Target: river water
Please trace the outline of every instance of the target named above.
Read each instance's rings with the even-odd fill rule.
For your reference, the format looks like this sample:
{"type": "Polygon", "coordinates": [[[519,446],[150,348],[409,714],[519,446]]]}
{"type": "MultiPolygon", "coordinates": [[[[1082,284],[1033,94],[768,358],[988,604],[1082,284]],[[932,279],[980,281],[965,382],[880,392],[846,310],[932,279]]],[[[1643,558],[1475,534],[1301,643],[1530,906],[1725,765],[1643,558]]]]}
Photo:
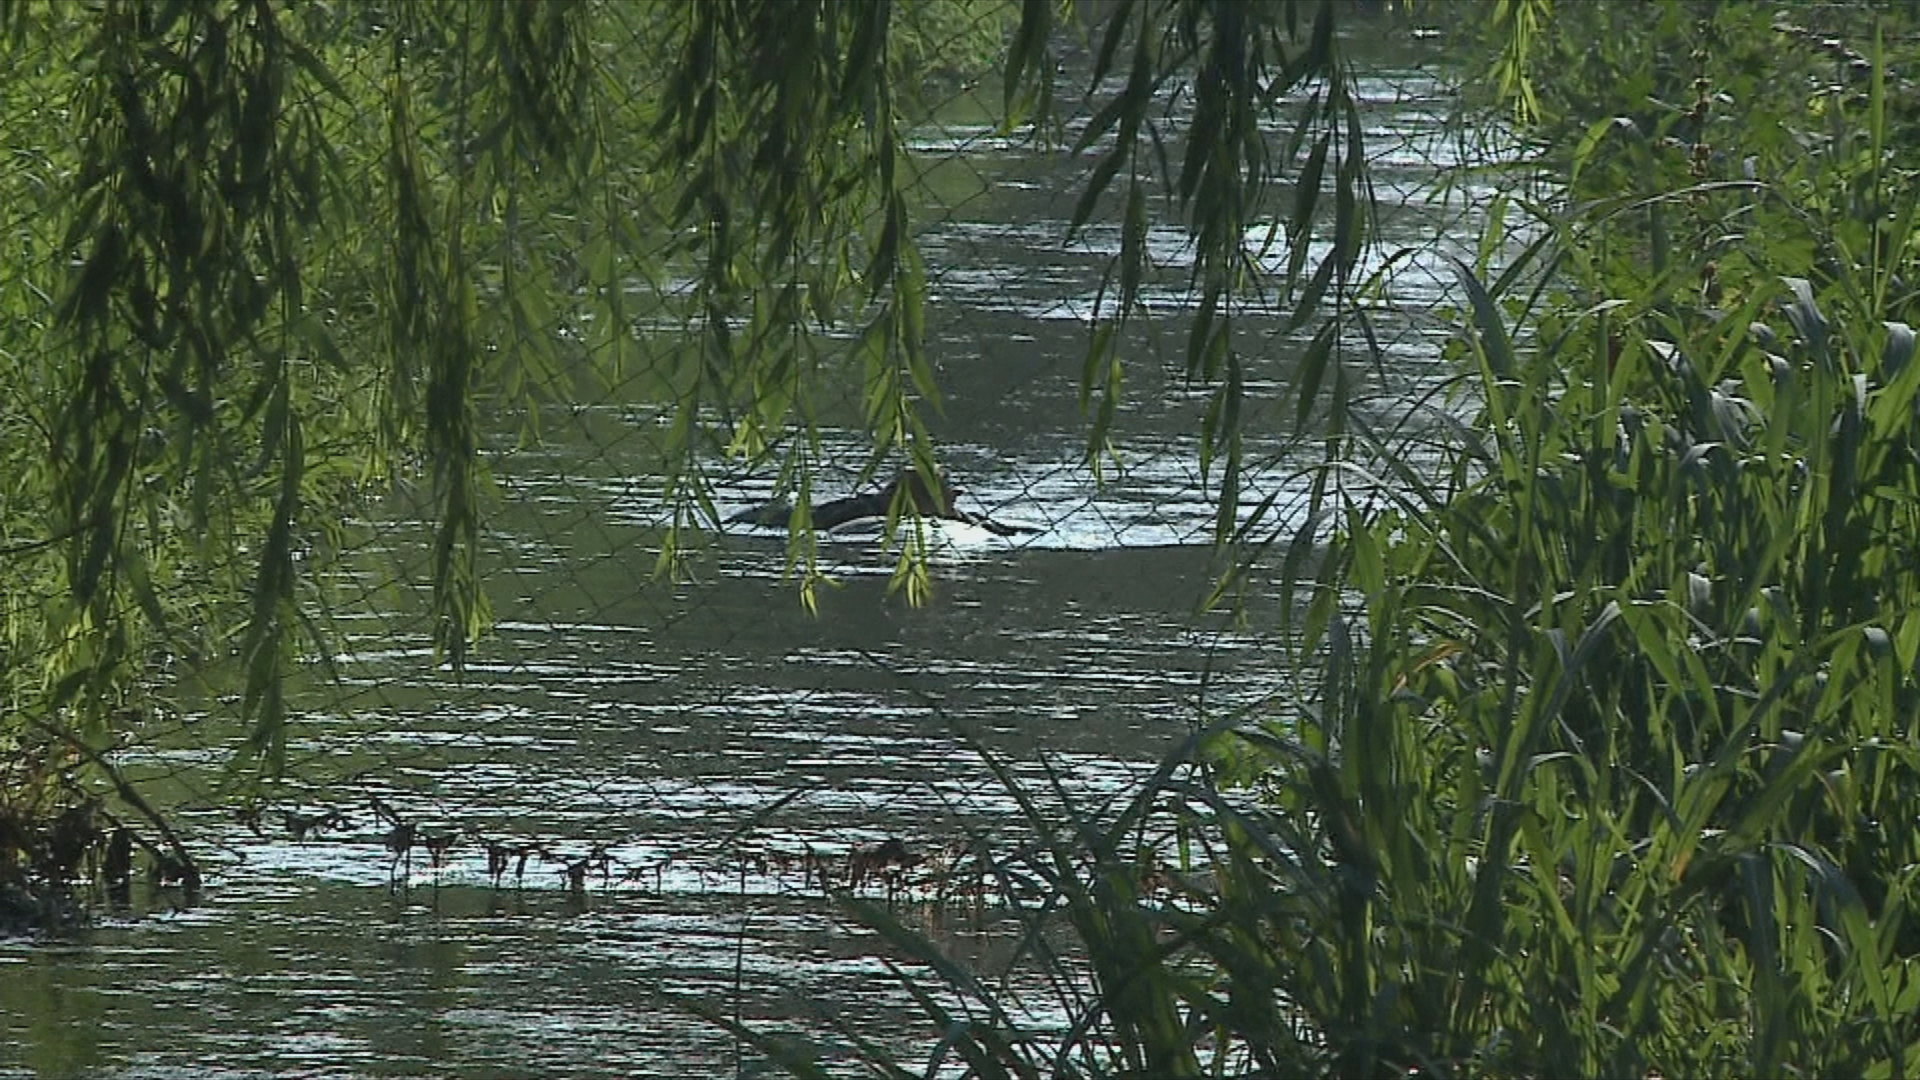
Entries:
{"type": "MultiPolygon", "coordinates": [[[[1213,511],[1196,459],[1204,395],[1179,375],[1187,299],[1175,284],[1153,290],[1130,352],[1118,469],[1099,485],[1086,467],[1078,382],[1089,313],[1116,236],[1101,228],[1064,247],[1065,222],[1091,160],[951,123],[916,135],[925,183],[947,210],[925,213],[931,344],[947,396],[934,431],[968,508],[1032,530],[1008,538],[956,524],[937,535],[935,598],[917,609],[887,591],[892,558],[859,528],[824,538],[820,561],[837,580],[809,615],[783,573],[783,538],[749,529],[716,540],[683,584],[652,577],[662,511],[652,461],[659,416],[636,402],[608,401],[544,417],[542,443],[525,448],[504,431],[492,463],[504,494],[490,525],[489,589],[498,625],[463,676],[433,668],[420,617],[422,526],[401,509],[348,530],[365,540],[344,562],[333,678],[318,671],[298,699],[286,805],[336,822],[296,839],[282,816],[242,824],[215,797],[225,751],[204,749],[224,705],[210,701],[124,760],[174,811],[212,873],[192,907],[162,893],[67,940],[0,942],[0,1075],[135,1077],[756,1075],[761,1057],[697,1013],[701,1007],[772,1029],[803,1030],[844,1063],[855,1032],[922,1062],[935,1037],[882,961],[902,959],[823,897],[812,873],[893,841],[921,855],[1017,847],[1030,832],[988,755],[1051,810],[1093,814],[1131,789],[1196,727],[1251,709],[1285,688],[1270,584],[1256,575],[1241,619],[1197,613],[1220,567],[1209,545],[1213,511]],[[397,822],[416,830],[404,859],[388,849],[397,822]],[[452,839],[437,860],[427,840],[452,839]]],[[[1395,299],[1417,312],[1439,297],[1449,212],[1425,201],[1451,153],[1440,129],[1450,104],[1437,80],[1389,65],[1363,83],[1387,244],[1416,251],[1398,265],[1395,299]]],[[[1287,384],[1301,343],[1280,334],[1277,314],[1244,316],[1250,395],[1265,405],[1248,426],[1253,499],[1298,493],[1287,384]]],[[[1003,907],[904,900],[896,911],[954,956],[996,977],[1013,963],[1018,926],[1003,907]]],[[[1367,375],[1385,410],[1420,397],[1439,375],[1433,329],[1383,308],[1381,363],[1367,375]]],[[[827,431],[823,496],[853,490],[864,449],[850,434],[827,431]]],[[[1029,968],[1009,976],[1033,1024],[1059,1022],[1063,1003],[1029,968]]],[[[1171,283],[1183,280],[1184,239],[1162,227],[1149,240],[1171,283]]],[[[765,497],[770,477],[727,477],[723,514],[765,497]]]]}

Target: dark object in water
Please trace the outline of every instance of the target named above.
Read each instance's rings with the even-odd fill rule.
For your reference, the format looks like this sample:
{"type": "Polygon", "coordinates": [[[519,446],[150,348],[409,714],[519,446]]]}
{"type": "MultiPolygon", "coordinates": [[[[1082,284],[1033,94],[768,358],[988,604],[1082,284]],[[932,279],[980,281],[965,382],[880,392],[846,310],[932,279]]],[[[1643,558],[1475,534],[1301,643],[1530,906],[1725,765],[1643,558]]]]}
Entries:
{"type": "MultiPolygon", "coordinates": [[[[852,521],[873,518],[885,519],[896,496],[904,486],[915,510],[923,517],[949,519],[980,527],[1003,537],[1034,530],[1025,527],[1009,525],[959,509],[954,502],[963,491],[946,483],[942,474],[937,489],[931,488],[916,470],[904,469],[878,491],[817,504],[812,507],[812,525],[815,530],[827,531],[852,521]]],[[[792,514],[791,504],[783,500],[777,500],[733,514],[726,519],[728,523],[778,527],[787,526],[792,514]]]]}

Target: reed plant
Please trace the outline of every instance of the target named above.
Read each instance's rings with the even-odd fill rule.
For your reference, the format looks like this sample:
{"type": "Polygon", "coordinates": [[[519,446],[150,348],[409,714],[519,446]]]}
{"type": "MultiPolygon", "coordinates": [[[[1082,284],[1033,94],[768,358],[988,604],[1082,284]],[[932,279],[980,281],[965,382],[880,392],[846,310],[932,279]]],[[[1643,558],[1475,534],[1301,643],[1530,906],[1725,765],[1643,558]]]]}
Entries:
{"type": "MultiPolygon", "coordinates": [[[[1065,1030],[1024,1031],[988,984],[929,960],[947,998],[913,985],[943,1032],[932,1059],[883,1071],[934,1074],[956,1062],[975,1076],[1905,1076],[1920,1069],[1920,929],[1911,915],[1920,855],[1912,814],[1920,801],[1920,371],[1908,311],[1919,241],[1881,48],[1867,39],[1868,70],[1850,85],[1739,83],[1745,114],[1722,118],[1711,54],[1695,50],[1691,105],[1643,125],[1601,116],[1548,148],[1564,185],[1554,199],[1519,190],[1495,205],[1486,253],[1534,236],[1505,266],[1459,264],[1455,394],[1475,415],[1450,429],[1369,428],[1359,421],[1325,473],[1368,482],[1325,484],[1332,542],[1303,527],[1293,553],[1302,695],[1210,727],[1120,808],[1059,815],[1020,795],[1041,844],[1003,866],[1042,966],[1066,964],[1040,947],[1052,925],[1070,925],[1091,970],[1091,992],[1061,991],[1065,1030]]],[[[890,915],[859,909],[914,957],[926,952],[890,915]]]]}

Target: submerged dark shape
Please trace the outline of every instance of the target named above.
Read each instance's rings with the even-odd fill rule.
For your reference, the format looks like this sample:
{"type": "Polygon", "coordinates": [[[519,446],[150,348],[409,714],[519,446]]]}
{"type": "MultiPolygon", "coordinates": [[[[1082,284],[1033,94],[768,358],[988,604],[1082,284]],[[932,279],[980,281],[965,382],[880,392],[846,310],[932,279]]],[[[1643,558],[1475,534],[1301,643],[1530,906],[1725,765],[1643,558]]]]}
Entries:
{"type": "MultiPolygon", "coordinates": [[[[959,509],[954,502],[964,491],[946,483],[945,474],[939,475],[937,487],[932,486],[914,469],[902,469],[881,490],[816,504],[812,508],[812,525],[815,530],[827,531],[849,522],[864,519],[884,519],[897,495],[904,487],[914,509],[923,517],[949,519],[980,527],[1001,536],[1033,531],[1026,527],[1010,525],[959,509]]],[[[792,505],[782,499],[735,513],[726,519],[728,523],[784,527],[792,515],[792,505]]]]}

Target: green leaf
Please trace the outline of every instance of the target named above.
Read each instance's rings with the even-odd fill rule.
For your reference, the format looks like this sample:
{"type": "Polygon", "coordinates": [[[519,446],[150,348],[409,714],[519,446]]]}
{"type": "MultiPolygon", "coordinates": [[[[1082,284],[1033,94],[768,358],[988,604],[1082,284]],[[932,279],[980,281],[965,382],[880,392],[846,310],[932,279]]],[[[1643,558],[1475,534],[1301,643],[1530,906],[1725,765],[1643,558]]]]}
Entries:
{"type": "MultiPolygon", "coordinates": [[[[1500,311],[1469,266],[1457,259],[1453,259],[1457,278],[1467,293],[1478,334],[1479,354],[1486,363],[1491,381],[1498,382],[1511,379],[1518,368],[1518,363],[1500,311]]],[[[1505,398],[1503,394],[1494,394],[1489,386],[1490,397],[1505,398]]],[[[1497,410],[1497,419],[1504,423],[1504,416],[1497,410]]]]}
{"type": "Polygon", "coordinates": [[[1338,341],[1340,326],[1336,320],[1329,320],[1321,326],[1300,361],[1295,406],[1295,425],[1304,430],[1310,417],[1335,346],[1338,341]]]}
{"type": "Polygon", "coordinates": [[[1021,16],[1008,49],[1003,91],[1003,111],[1009,128],[1022,121],[1030,104],[1046,97],[1045,88],[1051,84],[1050,66],[1047,61],[1053,20],[1053,0],[1024,0],[1021,6],[1021,16]],[[1038,91],[1027,86],[1030,76],[1040,84],[1038,91]]]}

